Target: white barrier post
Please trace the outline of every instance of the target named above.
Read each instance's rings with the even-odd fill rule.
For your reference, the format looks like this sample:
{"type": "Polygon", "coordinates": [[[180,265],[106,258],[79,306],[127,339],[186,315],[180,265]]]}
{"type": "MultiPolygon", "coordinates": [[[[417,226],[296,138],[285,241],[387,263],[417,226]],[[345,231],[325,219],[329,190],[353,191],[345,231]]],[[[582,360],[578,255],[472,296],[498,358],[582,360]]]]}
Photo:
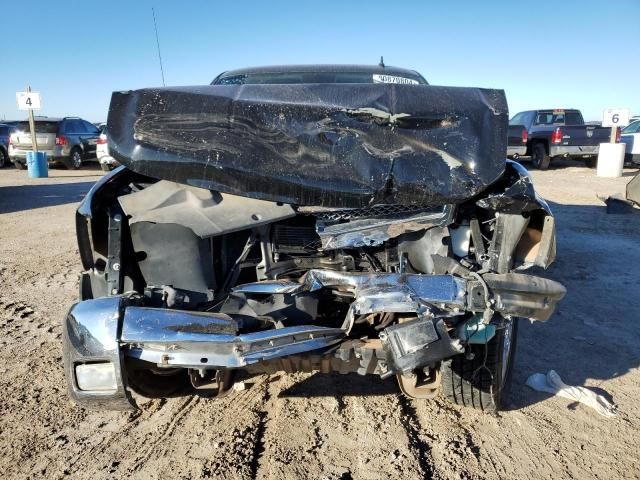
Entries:
{"type": "Polygon", "coordinates": [[[610,108],[603,111],[602,127],[611,127],[610,143],[603,143],[599,145],[598,159],[597,164],[597,176],[604,177],[620,177],[622,174],[624,163],[625,147],[625,143],[616,143],[617,128],[626,126],[629,122],[630,110],[627,108],[610,108]]]}

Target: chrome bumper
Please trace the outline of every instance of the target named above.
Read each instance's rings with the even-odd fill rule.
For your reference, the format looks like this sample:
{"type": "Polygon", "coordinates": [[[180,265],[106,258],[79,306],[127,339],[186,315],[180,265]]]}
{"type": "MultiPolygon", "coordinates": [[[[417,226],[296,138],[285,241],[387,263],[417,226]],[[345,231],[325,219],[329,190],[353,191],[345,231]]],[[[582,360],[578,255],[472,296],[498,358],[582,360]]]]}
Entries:
{"type": "Polygon", "coordinates": [[[507,157],[510,158],[524,156],[526,155],[526,151],[527,149],[526,145],[521,145],[523,146],[508,146],[507,149],[507,157]]]}
{"type": "Polygon", "coordinates": [[[126,388],[126,378],[122,367],[124,358],[118,341],[122,307],[120,297],[106,297],[77,303],[70,310],[65,320],[63,335],[64,367],[68,390],[71,398],[84,407],[91,407],[100,409],[123,410],[135,407],[126,388]],[[111,363],[114,368],[115,384],[116,388],[112,390],[88,391],[80,389],[77,380],[76,369],[80,364],[111,363]]]}
{"type": "Polygon", "coordinates": [[[558,146],[550,146],[549,151],[549,155],[552,157],[560,156],[577,157],[585,157],[598,155],[599,149],[599,145],[591,146],[564,146],[560,145],[558,146]]]}
{"type": "MultiPolygon", "coordinates": [[[[113,409],[129,408],[133,405],[126,387],[125,356],[155,363],[159,368],[226,369],[244,368],[255,364],[310,352],[319,353],[346,340],[356,318],[372,313],[391,312],[416,312],[416,325],[406,324],[407,331],[395,332],[401,325],[389,326],[379,334],[391,370],[384,372],[389,374],[407,370],[417,362],[423,365],[452,356],[463,351],[458,341],[449,337],[442,319],[470,312],[492,312],[541,320],[547,320],[566,292],[563,286],[551,280],[518,273],[477,275],[467,279],[451,275],[429,275],[386,273],[349,273],[326,270],[309,270],[301,282],[267,281],[241,285],[234,289],[235,293],[250,294],[293,295],[312,292],[325,288],[348,293],[354,298],[341,329],[310,325],[286,327],[239,334],[239,317],[225,314],[143,307],[139,296],[116,296],[87,300],[73,306],[66,319],[64,332],[65,370],[71,396],[81,405],[113,409]],[[113,364],[110,390],[89,390],[81,388],[78,378],[78,367],[87,372],[86,364],[100,365],[113,364]]],[[[85,377],[85,385],[95,385],[85,377]]]]}

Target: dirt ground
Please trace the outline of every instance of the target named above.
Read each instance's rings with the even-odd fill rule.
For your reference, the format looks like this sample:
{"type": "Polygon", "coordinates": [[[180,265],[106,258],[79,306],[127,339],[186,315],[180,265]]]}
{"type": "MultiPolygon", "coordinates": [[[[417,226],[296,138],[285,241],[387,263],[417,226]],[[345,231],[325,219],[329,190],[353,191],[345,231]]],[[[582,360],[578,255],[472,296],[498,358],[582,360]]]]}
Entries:
{"type": "Polygon", "coordinates": [[[509,410],[493,417],[450,405],[445,401],[408,401],[399,395],[395,383],[371,377],[309,374],[262,376],[220,401],[197,397],[150,401],[138,413],[92,412],[75,407],[66,396],[62,365],[61,321],[76,296],[80,265],[75,241],[74,212],[78,202],[102,173],[94,166],[77,171],[53,170],[49,179],[30,180],[24,171],[0,169],[0,477],[10,479],[197,478],[312,478],[317,479],[456,478],[640,478],[640,430],[638,426],[640,389],[640,215],[608,215],[597,196],[621,192],[635,170],[626,170],[623,179],[602,179],[577,163],[565,162],[546,172],[532,172],[539,191],[551,204],[558,218],[558,260],[547,274],[568,286],[568,295],[548,323],[521,324],[509,410]],[[617,418],[603,418],[584,406],[530,390],[524,383],[530,374],[555,369],[567,384],[586,385],[610,397],[620,409],[617,418]]]}

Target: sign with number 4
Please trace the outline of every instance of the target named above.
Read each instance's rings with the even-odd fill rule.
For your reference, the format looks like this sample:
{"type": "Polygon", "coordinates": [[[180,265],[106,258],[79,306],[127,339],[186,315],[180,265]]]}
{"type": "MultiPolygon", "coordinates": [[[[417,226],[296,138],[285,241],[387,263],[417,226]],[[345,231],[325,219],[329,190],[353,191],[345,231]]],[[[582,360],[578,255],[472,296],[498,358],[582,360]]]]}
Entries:
{"type": "Polygon", "coordinates": [[[630,109],[626,108],[612,108],[604,110],[603,114],[602,127],[626,127],[629,123],[630,113],[630,109]]]}
{"type": "Polygon", "coordinates": [[[40,94],[37,92],[16,92],[17,103],[18,109],[23,110],[27,110],[40,109],[41,105],[40,98],[40,94]]]}

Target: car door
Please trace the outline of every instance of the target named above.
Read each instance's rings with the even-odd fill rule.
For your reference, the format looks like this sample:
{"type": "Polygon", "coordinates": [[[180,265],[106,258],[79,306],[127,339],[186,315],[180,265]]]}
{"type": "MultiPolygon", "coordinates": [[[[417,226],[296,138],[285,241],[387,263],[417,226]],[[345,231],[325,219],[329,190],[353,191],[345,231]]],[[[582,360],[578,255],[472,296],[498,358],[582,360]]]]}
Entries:
{"type": "Polygon", "coordinates": [[[640,155],[640,120],[632,123],[623,129],[621,133],[620,141],[626,144],[625,151],[626,154],[636,155],[640,155]]]}
{"type": "Polygon", "coordinates": [[[81,137],[82,133],[82,126],[78,120],[74,119],[67,119],[62,122],[61,131],[64,136],[67,140],[70,149],[79,146],[84,150],[84,147],[79,137],[81,137]]]}
{"type": "Polygon", "coordinates": [[[80,121],[83,125],[84,132],[83,136],[83,143],[85,146],[85,151],[88,157],[96,157],[97,142],[100,135],[100,131],[98,127],[91,123],[87,121],[82,120],[80,121]]]}

